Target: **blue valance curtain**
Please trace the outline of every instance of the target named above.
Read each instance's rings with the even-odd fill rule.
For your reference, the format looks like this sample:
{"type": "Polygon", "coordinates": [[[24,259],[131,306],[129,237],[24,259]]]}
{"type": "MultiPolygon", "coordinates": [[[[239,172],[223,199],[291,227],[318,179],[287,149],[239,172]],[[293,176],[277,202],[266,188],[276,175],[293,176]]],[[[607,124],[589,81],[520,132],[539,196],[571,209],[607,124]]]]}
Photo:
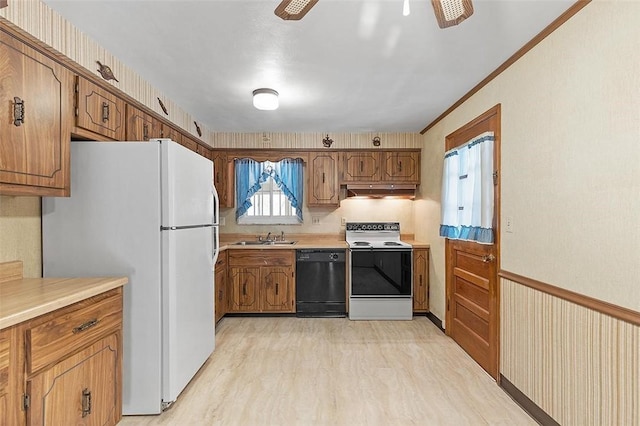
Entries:
{"type": "Polygon", "coordinates": [[[442,222],[440,228],[440,236],[447,238],[475,241],[480,243],[493,244],[494,240],[494,231],[492,227],[494,210],[493,160],[494,142],[494,132],[487,132],[480,135],[463,145],[445,153],[443,173],[442,194],[442,222]]]}
{"type": "Polygon", "coordinates": [[[268,162],[258,162],[248,158],[235,160],[236,190],[236,219],[244,215],[252,205],[251,198],[255,193],[259,191],[263,183],[267,181],[269,177],[273,178],[276,184],[283,192],[290,202],[295,211],[298,218],[302,223],[302,210],[304,181],[303,176],[303,163],[301,159],[285,159],[275,163],[273,168],[268,162]]]}

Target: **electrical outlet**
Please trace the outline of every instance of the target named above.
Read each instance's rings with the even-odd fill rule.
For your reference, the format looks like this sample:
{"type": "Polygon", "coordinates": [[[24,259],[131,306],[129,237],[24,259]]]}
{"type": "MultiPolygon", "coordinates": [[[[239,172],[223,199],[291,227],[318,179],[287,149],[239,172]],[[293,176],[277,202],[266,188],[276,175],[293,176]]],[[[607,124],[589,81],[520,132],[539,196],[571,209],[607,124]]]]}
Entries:
{"type": "Polygon", "coordinates": [[[342,217],[341,220],[341,226],[346,226],[346,223],[347,221],[345,217],[342,217]]]}
{"type": "Polygon", "coordinates": [[[511,216],[506,216],[505,219],[505,232],[509,233],[513,233],[514,232],[514,228],[513,217],[511,216]]]}
{"type": "Polygon", "coordinates": [[[312,224],[315,225],[320,225],[320,217],[316,216],[312,216],[312,224]]]}

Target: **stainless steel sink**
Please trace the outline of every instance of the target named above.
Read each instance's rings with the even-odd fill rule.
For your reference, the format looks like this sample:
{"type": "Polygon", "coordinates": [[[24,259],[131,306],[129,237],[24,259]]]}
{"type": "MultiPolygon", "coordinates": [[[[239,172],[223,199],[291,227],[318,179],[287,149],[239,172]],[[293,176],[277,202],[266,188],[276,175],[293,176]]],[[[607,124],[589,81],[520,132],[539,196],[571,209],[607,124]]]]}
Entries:
{"type": "Polygon", "coordinates": [[[245,241],[240,241],[233,244],[236,245],[291,245],[296,244],[297,241],[265,241],[251,240],[247,240],[245,241]]]}
{"type": "Polygon", "coordinates": [[[233,244],[235,245],[263,245],[264,243],[263,241],[251,240],[247,241],[240,241],[233,244]]]}
{"type": "Polygon", "coordinates": [[[297,241],[263,241],[263,244],[266,245],[291,245],[296,244],[297,241]]]}

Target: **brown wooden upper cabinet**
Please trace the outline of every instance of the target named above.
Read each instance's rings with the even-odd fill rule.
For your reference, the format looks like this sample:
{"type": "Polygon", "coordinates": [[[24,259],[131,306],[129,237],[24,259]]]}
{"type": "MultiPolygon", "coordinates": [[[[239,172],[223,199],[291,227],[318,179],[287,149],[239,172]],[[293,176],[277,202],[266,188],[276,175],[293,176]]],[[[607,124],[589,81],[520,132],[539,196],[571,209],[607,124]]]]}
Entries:
{"type": "MultiPolygon", "coordinates": [[[[161,133],[163,138],[167,138],[184,145],[182,134],[176,129],[168,125],[163,123],[162,125],[162,129],[161,133]]],[[[188,142],[186,146],[196,152],[197,143],[193,142],[192,144],[188,142]]]]}
{"type": "Polygon", "coordinates": [[[308,197],[307,204],[310,206],[339,206],[338,162],[338,154],[327,152],[311,153],[308,164],[309,183],[308,190],[308,197]]]}
{"type": "Polygon", "coordinates": [[[389,182],[420,183],[420,151],[397,151],[395,152],[382,152],[382,159],[383,169],[382,176],[382,181],[389,182]]]}
{"type": "Polygon", "coordinates": [[[234,206],[234,179],[232,171],[232,166],[228,162],[227,154],[223,151],[212,151],[211,158],[214,164],[214,185],[218,193],[219,199],[219,204],[221,208],[228,208],[234,206]]]}
{"type": "Polygon", "coordinates": [[[0,194],[15,195],[70,196],[69,177],[69,153],[72,122],[74,76],[71,71],[59,64],[0,29],[0,194]]]}
{"type": "Polygon", "coordinates": [[[124,140],[125,134],[125,101],[108,91],[82,77],[78,76],[76,83],[76,121],[73,133],[79,136],[97,140],[104,138],[112,140],[120,141],[124,140]]]}
{"type": "Polygon", "coordinates": [[[341,178],[342,182],[380,181],[381,177],[381,169],[380,152],[352,151],[342,152],[342,169],[341,178]]]}
{"type": "Polygon", "coordinates": [[[127,103],[126,108],[126,141],[146,141],[152,138],[160,138],[162,135],[162,123],[154,117],[127,103]]]}
{"type": "Polygon", "coordinates": [[[205,157],[209,159],[211,159],[211,149],[203,145],[198,143],[193,140],[188,138],[185,136],[183,136],[183,141],[188,139],[196,143],[196,152],[200,155],[205,157]]]}

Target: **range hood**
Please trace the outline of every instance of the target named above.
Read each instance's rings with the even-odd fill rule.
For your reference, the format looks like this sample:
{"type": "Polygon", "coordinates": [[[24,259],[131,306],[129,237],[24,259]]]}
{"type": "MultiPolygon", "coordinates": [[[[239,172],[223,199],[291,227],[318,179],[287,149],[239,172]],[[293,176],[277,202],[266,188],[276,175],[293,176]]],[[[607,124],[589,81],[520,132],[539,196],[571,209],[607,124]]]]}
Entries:
{"type": "Polygon", "coordinates": [[[394,198],[414,199],[417,185],[413,184],[347,184],[347,197],[387,198],[385,197],[394,198]]]}

